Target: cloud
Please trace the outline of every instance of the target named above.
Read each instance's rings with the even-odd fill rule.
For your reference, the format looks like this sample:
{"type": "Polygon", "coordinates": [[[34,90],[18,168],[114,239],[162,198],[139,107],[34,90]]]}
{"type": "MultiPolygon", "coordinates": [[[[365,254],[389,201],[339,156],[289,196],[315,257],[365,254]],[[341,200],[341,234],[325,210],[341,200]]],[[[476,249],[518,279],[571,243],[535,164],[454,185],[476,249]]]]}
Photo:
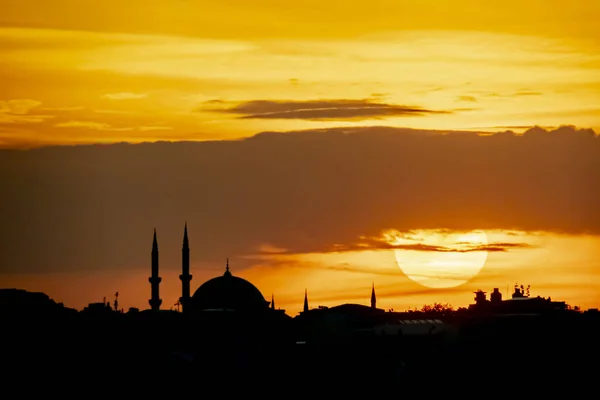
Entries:
{"type": "Polygon", "coordinates": [[[476,102],[477,100],[475,97],[471,96],[462,95],[457,97],[457,101],[466,102],[476,102]]]}
{"type": "MultiPolygon", "coordinates": [[[[535,247],[527,243],[512,243],[502,242],[482,244],[465,242],[459,242],[455,243],[451,246],[441,245],[436,245],[419,242],[413,243],[403,243],[399,244],[391,243],[382,238],[375,238],[364,238],[359,242],[347,244],[337,244],[321,252],[329,252],[338,253],[371,250],[401,250],[427,252],[441,252],[464,253],[485,251],[488,252],[505,252],[514,249],[521,249],[535,247]]],[[[293,254],[293,252],[281,250],[279,254],[293,254]]]]}
{"type": "Polygon", "coordinates": [[[66,112],[73,111],[77,111],[84,110],[84,107],[80,106],[65,106],[61,107],[43,107],[43,110],[53,111],[66,112]]]}
{"type": "Polygon", "coordinates": [[[64,122],[56,124],[55,126],[61,128],[87,128],[101,130],[109,130],[112,128],[110,124],[102,123],[91,121],[67,121],[69,122],[64,122]]]}
{"type": "Polygon", "coordinates": [[[92,112],[99,114],[134,114],[134,112],[129,110],[121,110],[101,109],[96,109],[92,112]]]}
{"type": "Polygon", "coordinates": [[[419,107],[382,103],[372,99],[362,100],[318,100],[300,101],[284,100],[280,101],[272,100],[257,100],[245,102],[234,105],[221,101],[213,101],[206,103],[212,106],[219,104],[224,106],[220,108],[208,108],[207,111],[216,111],[240,115],[240,119],[294,119],[317,120],[356,120],[379,119],[390,117],[413,116],[421,116],[429,114],[442,114],[451,113],[451,111],[442,111],[430,110],[419,107]]]}
{"type": "MultiPolygon", "coordinates": [[[[495,129],[516,130],[526,130],[531,129],[536,127],[536,125],[501,125],[499,126],[484,127],[472,128],[475,129],[479,129],[483,130],[490,129],[495,129]]],[[[538,126],[540,127],[547,130],[551,130],[556,128],[557,127],[549,126],[538,126]]]]}
{"type": "Polygon", "coordinates": [[[282,258],[277,256],[285,253],[285,251],[277,251],[279,252],[263,253],[270,255],[260,256],[246,256],[243,258],[255,261],[251,264],[253,268],[260,267],[269,271],[264,274],[267,275],[274,272],[278,272],[282,269],[287,270],[293,268],[311,270],[319,270],[339,272],[345,272],[359,274],[388,276],[398,278],[399,275],[397,269],[381,268],[368,268],[346,263],[341,263],[337,265],[327,265],[323,263],[304,261],[299,261],[298,259],[282,258]],[[260,263],[256,264],[257,259],[260,263]]]}
{"type": "Polygon", "coordinates": [[[0,112],[0,124],[11,124],[22,123],[26,124],[37,123],[41,123],[47,120],[56,117],[52,115],[20,115],[16,114],[4,113],[0,112]]]}
{"type": "Polygon", "coordinates": [[[122,132],[131,131],[137,129],[134,127],[115,127],[110,124],[97,122],[93,121],[70,121],[58,123],[53,126],[60,128],[80,128],[96,130],[105,131],[113,131],[122,132]]]}
{"type": "Polygon", "coordinates": [[[139,99],[145,98],[149,95],[144,93],[143,93],[121,92],[119,93],[105,94],[103,97],[113,100],[120,100],[139,99]]]}
{"type": "Polygon", "coordinates": [[[259,246],[259,252],[262,254],[283,254],[288,253],[286,249],[279,248],[270,244],[263,244],[259,246]]]}
{"type": "Polygon", "coordinates": [[[138,129],[143,132],[152,131],[169,130],[171,130],[174,128],[167,126],[142,126],[138,128],[138,129]]]}
{"type": "Polygon", "coordinates": [[[487,97],[504,98],[520,97],[529,96],[539,96],[543,94],[541,92],[527,91],[516,91],[518,92],[506,93],[495,93],[497,92],[483,94],[487,97]]]}
{"type": "Polygon", "coordinates": [[[38,101],[29,99],[12,99],[14,100],[0,101],[0,124],[29,123],[38,123],[43,122],[54,117],[53,115],[42,115],[28,114],[33,110],[41,105],[42,103],[38,101]]]}
{"type": "MultiPolygon", "coordinates": [[[[521,135],[508,131],[482,136],[475,132],[429,131],[384,127],[350,128],[292,132],[263,132],[245,140],[51,147],[32,150],[0,150],[0,180],[3,184],[0,232],[0,271],[44,271],[147,267],[153,229],[157,227],[162,267],[179,267],[183,224],[187,220],[194,261],[206,262],[255,253],[262,244],[296,253],[329,251],[335,243],[348,246],[364,237],[378,237],[384,229],[393,228],[401,232],[432,229],[467,230],[551,231],[572,234],[600,234],[600,140],[594,131],[566,126],[550,131],[535,127],[521,135]]],[[[508,245],[495,243],[495,249],[510,250],[508,245]]]]}
{"type": "Polygon", "coordinates": [[[474,245],[470,244],[461,246],[456,248],[445,246],[433,245],[420,243],[412,244],[393,244],[377,241],[373,241],[370,243],[361,243],[356,246],[345,246],[341,248],[336,248],[332,251],[338,252],[374,249],[380,250],[384,249],[403,250],[417,251],[436,252],[446,252],[463,253],[484,251],[489,252],[503,252],[515,248],[528,248],[532,246],[526,243],[492,243],[485,245],[474,245]]]}
{"type": "Polygon", "coordinates": [[[515,93],[512,95],[517,97],[521,96],[538,96],[542,94],[543,93],[538,92],[528,91],[520,91],[515,93]]]}
{"type": "MultiPolygon", "coordinates": [[[[403,278],[397,268],[368,268],[342,263],[335,265],[325,265],[321,263],[293,260],[272,259],[267,262],[262,262],[247,269],[242,276],[261,287],[274,285],[272,279],[285,283],[286,293],[285,298],[293,299],[297,293],[297,300],[287,300],[286,303],[295,303],[294,308],[301,306],[304,295],[304,289],[308,286],[308,296],[309,304],[313,307],[317,301],[333,302],[351,303],[361,303],[369,301],[371,292],[371,281],[374,280],[376,293],[378,300],[385,298],[407,298],[418,295],[426,295],[435,292],[437,296],[464,291],[464,287],[444,288],[433,289],[423,287],[403,278]],[[342,286],[337,285],[333,282],[344,282],[342,286]]],[[[464,277],[447,276],[447,279],[455,279],[464,281],[464,277]]],[[[275,299],[278,302],[276,294],[275,299]]]]}
{"type": "Polygon", "coordinates": [[[112,126],[111,124],[103,123],[92,121],[70,121],[58,123],[53,126],[60,128],[84,128],[96,130],[107,131],[130,131],[137,130],[143,132],[163,130],[170,130],[174,128],[166,126],[159,126],[119,127],[112,126]]]}
{"type": "Polygon", "coordinates": [[[23,115],[29,113],[33,108],[37,107],[43,103],[34,100],[26,99],[14,99],[16,100],[0,101],[0,112],[14,114],[19,115],[23,115]]]}

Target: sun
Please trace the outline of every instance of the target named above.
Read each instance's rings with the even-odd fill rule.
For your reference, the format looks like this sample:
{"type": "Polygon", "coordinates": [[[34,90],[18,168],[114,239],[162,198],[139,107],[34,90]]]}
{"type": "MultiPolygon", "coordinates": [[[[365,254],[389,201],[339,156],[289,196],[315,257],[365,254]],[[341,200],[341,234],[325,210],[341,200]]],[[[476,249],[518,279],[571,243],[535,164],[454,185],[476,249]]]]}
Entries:
{"type": "Polygon", "coordinates": [[[485,231],[478,230],[466,232],[432,231],[417,231],[406,234],[397,233],[388,235],[388,242],[396,246],[395,255],[398,266],[409,279],[423,286],[431,288],[449,288],[461,285],[478,275],[486,262],[488,253],[486,249],[488,238],[485,231]]]}

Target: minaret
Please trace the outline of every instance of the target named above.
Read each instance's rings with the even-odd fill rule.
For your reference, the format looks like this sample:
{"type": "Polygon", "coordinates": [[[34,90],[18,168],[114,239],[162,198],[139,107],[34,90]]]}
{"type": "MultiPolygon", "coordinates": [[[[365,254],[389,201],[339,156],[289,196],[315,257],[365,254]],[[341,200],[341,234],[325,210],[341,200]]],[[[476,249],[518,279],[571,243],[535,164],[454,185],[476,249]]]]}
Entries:
{"type": "Polygon", "coordinates": [[[374,286],[374,282],[372,286],[371,301],[371,308],[374,309],[376,308],[376,298],[374,286]]]}
{"type": "Polygon", "coordinates": [[[270,308],[274,310],[275,308],[274,294],[272,294],[272,298],[270,306],[270,308]]]}
{"type": "Polygon", "coordinates": [[[303,310],[305,313],[309,311],[308,301],[307,294],[307,290],[305,289],[304,305],[303,310]]]}
{"type": "Polygon", "coordinates": [[[185,312],[190,298],[190,282],[192,279],[192,275],[189,274],[190,268],[190,254],[188,237],[187,228],[187,221],[184,227],[184,233],[182,251],[182,273],[179,277],[182,283],[182,290],[181,294],[180,303],[182,306],[182,312],[185,312]]]}
{"type": "Polygon", "coordinates": [[[159,296],[159,285],[162,279],[159,276],[159,260],[158,247],[156,233],[156,229],[154,229],[153,245],[152,250],[151,257],[152,261],[151,270],[151,277],[148,279],[151,284],[151,298],[149,301],[152,310],[155,311],[159,310],[161,305],[162,301],[159,296]]]}

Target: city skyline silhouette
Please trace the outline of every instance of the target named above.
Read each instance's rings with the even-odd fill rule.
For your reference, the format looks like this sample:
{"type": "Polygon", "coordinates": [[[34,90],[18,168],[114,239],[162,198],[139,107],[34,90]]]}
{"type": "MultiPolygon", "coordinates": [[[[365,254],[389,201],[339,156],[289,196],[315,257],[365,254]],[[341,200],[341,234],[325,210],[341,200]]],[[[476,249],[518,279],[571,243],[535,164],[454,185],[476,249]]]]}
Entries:
{"type": "Polygon", "coordinates": [[[143,308],[147,305],[148,232],[156,228],[161,242],[161,269],[164,306],[169,308],[180,299],[181,227],[186,221],[190,230],[190,270],[195,282],[207,281],[223,268],[223,260],[229,257],[238,275],[256,283],[265,293],[276,293],[279,305],[293,313],[302,310],[302,291],[310,287],[313,300],[326,307],[343,301],[366,302],[372,281],[376,281],[381,308],[408,309],[443,300],[458,307],[469,305],[474,290],[498,287],[505,293],[517,281],[533,286],[537,295],[557,297],[584,309],[598,307],[598,245],[599,216],[595,209],[600,193],[594,182],[600,179],[600,147],[593,131],[564,127],[552,132],[534,128],[523,135],[505,133],[483,136],[473,133],[429,133],[391,128],[368,128],[351,132],[325,132],[259,135],[242,141],[128,144],[44,148],[36,150],[0,150],[6,195],[1,234],[4,286],[43,292],[78,310],[119,290],[123,307],[143,308]],[[411,167],[417,163],[441,166],[437,170],[411,167]],[[35,243],[36,251],[27,251],[35,243]]]}

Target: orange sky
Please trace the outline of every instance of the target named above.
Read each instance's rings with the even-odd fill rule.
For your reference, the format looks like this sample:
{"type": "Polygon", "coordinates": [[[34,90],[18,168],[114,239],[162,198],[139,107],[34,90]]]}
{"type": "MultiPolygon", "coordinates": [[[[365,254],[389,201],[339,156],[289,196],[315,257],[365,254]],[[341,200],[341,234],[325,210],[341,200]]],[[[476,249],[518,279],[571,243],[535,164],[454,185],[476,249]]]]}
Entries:
{"type": "MultiPolygon", "coordinates": [[[[528,243],[531,247],[509,252],[488,252],[486,264],[471,277],[469,260],[458,254],[457,263],[449,265],[450,273],[460,275],[469,281],[458,280],[455,287],[431,289],[416,283],[405,275],[399,266],[430,264],[439,259],[439,253],[400,251],[401,255],[395,255],[393,250],[385,250],[324,254],[317,253],[294,256],[245,256],[255,260],[247,270],[236,270],[236,259],[230,260],[232,273],[252,281],[269,301],[274,294],[276,306],[285,309],[292,316],[301,311],[305,287],[308,289],[310,307],[322,305],[331,306],[347,302],[368,305],[370,300],[371,284],[375,285],[379,307],[400,311],[438,302],[461,306],[473,303],[473,292],[480,289],[489,293],[497,286],[507,299],[512,292],[514,284],[531,285],[531,295],[549,297],[588,309],[599,305],[600,238],[593,236],[576,237],[549,234],[516,232],[519,236],[508,236],[503,232],[490,232],[489,237],[495,239],[508,239],[513,243],[528,243]]],[[[30,274],[9,274],[4,279],[6,286],[25,288],[50,294],[57,301],[62,301],[69,306],[81,309],[90,302],[102,301],[103,297],[112,302],[114,293],[119,290],[121,307],[147,308],[149,268],[123,271],[113,270],[106,271],[30,274]]],[[[181,292],[180,271],[173,267],[162,271],[161,297],[165,308],[173,307],[181,292]]],[[[203,282],[224,272],[224,262],[204,263],[192,263],[192,290],[203,282]]],[[[435,269],[420,268],[425,276],[435,269]]],[[[437,237],[430,232],[430,237],[437,237]]]]}
{"type": "MultiPolygon", "coordinates": [[[[513,0],[495,1],[455,0],[297,1],[293,7],[273,0],[203,2],[162,0],[55,0],[4,0],[0,6],[0,147],[17,148],[64,144],[194,140],[198,141],[248,138],[260,132],[389,126],[431,130],[482,132],[524,131],[535,125],[551,130],[566,124],[600,132],[600,3],[594,0],[561,2],[513,0]]],[[[278,303],[295,313],[301,305],[304,288],[308,286],[314,305],[346,301],[368,302],[371,281],[377,283],[381,307],[397,309],[433,301],[446,301],[462,305],[470,303],[473,289],[512,286],[515,280],[532,285],[534,294],[552,295],[589,308],[598,304],[598,215],[598,143],[573,132],[573,141],[558,134],[560,145],[543,139],[531,148],[511,140],[477,141],[477,153],[468,151],[471,141],[455,139],[462,156],[455,159],[441,153],[403,163],[394,172],[393,161],[369,164],[361,178],[351,161],[323,161],[320,152],[307,146],[304,159],[285,170],[298,182],[289,186],[269,165],[296,160],[286,147],[277,147],[286,158],[269,154],[270,137],[260,149],[264,165],[251,155],[258,150],[202,150],[206,162],[158,153],[157,162],[179,165],[148,176],[132,161],[118,161],[111,156],[31,155],[22,160],[0,152],[0,179],[13,190],[5,197],[0,258],[3,285],[46,291],[55,298],[78,307],[119,290],[125,306],[147,306],[146,235],[158,224],[174,252],[183,219],[211,232],[197,235],[197,283],[220,271],[220,262],[229,255],[240,260],[239,274],[251,278],[267,296],[275,292],[278,303]],[[421,242],[446,243],[432,230],[445,228],[469,231],[481,229],[505,243],[503,233],[511,229],[522,232],[523,242],[543,240],[535,246],[488,254],[480,274],[455,290],[424,291],[400,271],[392,250],[319,254],[329,245],[348,244],[366,234],[373,238],[389,229],[422,231],[421,242]],[[187,193],[196,200],[155,199],[152,207],[138,206],[145,186],[162,178],[175,198],[187,193]],[[92,265],[74,273],[81,256],[64,256],[73,230],[91,239],[77,238],[80,250],[94,253],[92,265]],[[258,257],[253,253],[260,245],[296,244],[301,255],[258,257]],[[16,257],[33,232],[51,232],[36,256],[16,257]],[[454,168],[464,175],[473,171],[473,182],[449,184],[444,172],[454,168]],[[223,174],[205,172],[183,179],[178,171],[184,158],[200,172],[212,168],[223,174]],[[483,162],[498,181],[496,189],[484,182],[483,162]],[[235,171],[244,171],[250,181],[231,182],[235,171]],[[238,230],[231,234],[217,224],[217,216],[238,230]],[[312,233],[311,222],[337,226],[312,233]],[[340,193],[353,198],[342,206],[335,202],[340,193]],[[319,193],[319,200],[306,200],[306,189],[319,193]],[[327,268],[343,264],[363,272],[327,268]],[[337,175],[318,174],[318,168],[337,171],[337,175]],[[532,158],[513,161],[525,153],[532,158]],[[263,211],[257,204],[271,204],[263,211]]],[[[164,305],[178,296],[176,251],[164,261],[164,305]]],[[[439,251],[400,252],[400,259],[417,269],[430,262],[439,263],[439,251]]],[[[407,144],[387,145],[384,133],[356,148],[366,151],[384,148],[406,148],[407,144]]],[[[461,268],[484,257],[454,253],[461,268]]]]}

